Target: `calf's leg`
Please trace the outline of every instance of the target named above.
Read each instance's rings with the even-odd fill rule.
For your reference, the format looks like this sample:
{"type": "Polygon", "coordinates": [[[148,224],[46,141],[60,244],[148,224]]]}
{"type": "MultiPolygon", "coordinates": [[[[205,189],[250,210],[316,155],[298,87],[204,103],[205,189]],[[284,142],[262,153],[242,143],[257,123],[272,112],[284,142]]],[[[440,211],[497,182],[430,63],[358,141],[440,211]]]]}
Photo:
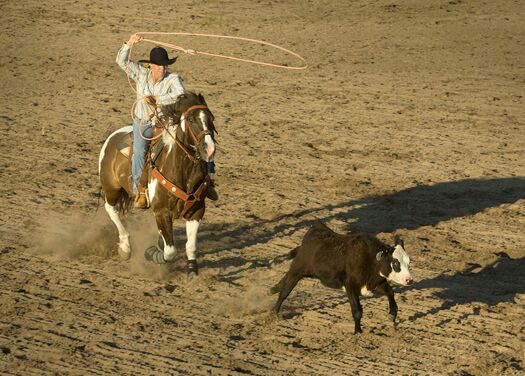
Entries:
{"type": "Polygon", "coordinates": [[[395,301],[394,296],[394,292],[390,285],[385,281],[385,282],[377,287],[376,290],[377,291],[387,296],[389,303],[389,315],[395,327],[396,323],[396,319],[398,310],[398,307],[395,301]]]}
{"type": "Polygon", "coordinates": [[[273,313],[278,313],[283,302],[288,296],[293,289],[297,284],[303,277],[302,275],[295,273],[290,270],[286,274],[283,278],[271,291],[275,291],[278,287],[280,290],[278,299],[273,309],[273,313]]]}
{"type": "Polygon", "coordinates": [[[285,274],[283,278],[274,286],[270,289],[270,294],[272,295],[277,293],[280,292],[287,278],[287,274],[285,274]]]}
{"type": "Polygon", "coordinates": [[[358,293],[354,287],[353,287],[347,282],[345,285],[345,289],[350,303],[355,326],[354,334],[362,333],[361,323],[362,313],[362,306],[361,306],[358,293]]]}

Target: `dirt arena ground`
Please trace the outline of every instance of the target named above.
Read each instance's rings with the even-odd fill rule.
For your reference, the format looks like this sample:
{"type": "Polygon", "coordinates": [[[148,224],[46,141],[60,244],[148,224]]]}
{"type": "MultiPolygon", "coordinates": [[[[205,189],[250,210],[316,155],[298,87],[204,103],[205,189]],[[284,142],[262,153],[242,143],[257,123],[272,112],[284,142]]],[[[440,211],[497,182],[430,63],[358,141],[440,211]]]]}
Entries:
{"type": "MultiPolygon", "coordinates": [[[[12,375],[242,375],[522,375],[525,371],[525,10],[521,0],[354,0],[170,1],[1,0],[0,194],[0,374],[12,375]],[[310,63],[306,71],[289,71],[198,56],[180,55],[174,69],[184,77],[187,89],[203,93],[216,117],[220,146],[216,159],[220,202],[209,204],[199,237],[201,275],[189,284],[185,279],[184,223],[176,222],[178,257],[170,268],[146,263],[142,251],[157,239],[152,213],[131,213],[125,218],[133,237],[133,259],[124,263],[116,253],[117,233],[98,200],[99,185],[97,175],[98,152],[105,138],[114,130],[129,123],[134,94],[114,59],[121,44],[135,31],[179,31],[233,35],[266,40],[293,49],[310,63]],[[271,260],[295,247],[316,218],[342,233],[358,227],[390,241],[396,233],[404,237],[416,283],[408,288],[395,288],[400,313],[397,331],[390,326],[385,297],[364,298],[363,334],[354,336],[350,307],[343,291],[327,289],[315,280],[303,280],[284,304],[282,319],[268,314],[275,298],[266,294],[288,268],[289,262],[268,265],[271,260]]],[[[264,47],[196,38],[164,37],[165,41],[212,52],[231,53],[283,64],[301,64],[295,59],[264,47]]],[[[134,48],[134,57],[145,57],[152,45],[144,43],[134,48]]]]}

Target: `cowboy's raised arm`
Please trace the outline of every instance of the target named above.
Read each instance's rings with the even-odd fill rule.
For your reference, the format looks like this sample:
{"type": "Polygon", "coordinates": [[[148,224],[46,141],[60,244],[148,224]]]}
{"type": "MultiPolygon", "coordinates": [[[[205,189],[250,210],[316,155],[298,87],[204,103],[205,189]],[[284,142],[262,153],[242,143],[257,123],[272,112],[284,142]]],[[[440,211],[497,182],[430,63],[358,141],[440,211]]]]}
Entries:
{"type": "Polygon", "coordinates": [[[139,63],[133,61],[129,61],[129,56],[131,48],[134,44],[140,42],[142,38],[139,34],[133,34],[126,43],[123,44],[118,53],[116,58],[116,62],[134,81],[139,74],[142,67],[139,63]]]}
{"type": "Polygon", "coordinates": [[[184,94],[185,90],[182,78],[177,74],[171,73],[168,78],[170,80],[169,91],[167,94],[159,95],[157,100],[157,104],[164,105],[170,104],[175,102],[180,95],[184,94]]]}

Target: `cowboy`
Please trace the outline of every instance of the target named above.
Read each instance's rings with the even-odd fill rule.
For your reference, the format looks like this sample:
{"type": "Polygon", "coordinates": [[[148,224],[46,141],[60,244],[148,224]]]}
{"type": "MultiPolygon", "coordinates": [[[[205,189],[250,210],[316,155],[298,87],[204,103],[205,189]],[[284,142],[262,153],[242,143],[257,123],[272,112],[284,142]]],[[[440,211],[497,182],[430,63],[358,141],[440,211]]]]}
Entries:
{"type": "Polygon", "coordinates": [[[139,208],[148,208],[145,188],[139,184],[141,174],[145,164],[145,158],[150,142],[147,138],[153,137],[153,126],[151,119],[156,106],[174,103],[180,95],[184,94],[184,88],[182,78],[177,74],[171,72],[166,68],[176,62],[176,57],[170,59],[166,50],[161,47],[154,47],[150,52],[150,60],[129,61],[130,47],[144,39],[138,34],[133,34],[129,39],[120,49],[117,55],[116,62],[136,84],[137,99],[134,112],[133,131],[133,148],[132,167],[133,193],[135,197],[133,206],[139,208]]]}

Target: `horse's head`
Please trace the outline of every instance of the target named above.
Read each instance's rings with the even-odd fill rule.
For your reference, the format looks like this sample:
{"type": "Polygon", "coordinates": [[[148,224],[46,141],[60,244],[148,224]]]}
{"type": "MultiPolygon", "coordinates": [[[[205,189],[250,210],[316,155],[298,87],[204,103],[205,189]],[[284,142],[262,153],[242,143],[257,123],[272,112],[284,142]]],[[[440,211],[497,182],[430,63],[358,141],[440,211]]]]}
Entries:
{"type": "Polygon", "coordinates": [[[177,130],[177,136],[181,133],[180,140],[185,146],[191,148],[200,159],[207,161],[212,161],[215,153],[215,138],[216,130],[213,122],[214,117],[202,95],[189,92],[180,96],[174,104],[162,107],[162,113],[176,123],[180,120],[180,126],[177,130]]]}

